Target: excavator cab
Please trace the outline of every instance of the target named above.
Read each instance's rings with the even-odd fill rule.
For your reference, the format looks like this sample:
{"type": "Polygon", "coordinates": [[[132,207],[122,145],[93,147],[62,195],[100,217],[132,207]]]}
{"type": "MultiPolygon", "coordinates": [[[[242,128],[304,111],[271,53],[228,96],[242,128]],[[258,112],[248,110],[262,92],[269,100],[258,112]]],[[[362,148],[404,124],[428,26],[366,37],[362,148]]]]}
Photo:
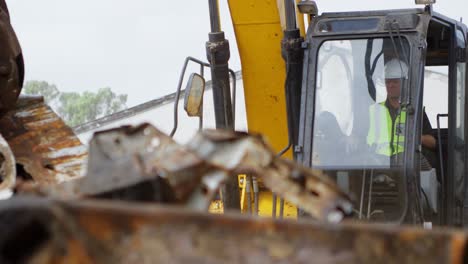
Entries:
{"type": "Polygon", "coordinates": [[[462,225],[466,185],[466,136],[465,119],[467,28],[463,23],[445,17],[433,11],[431,5],[421,9],[333,13],[324,13],[319,16],[311,16],[310,25],[303,45],[304,55],[301,107],[296,158],[306,166],[322,170],[355,198],[355,218],[384,222],[462,225]],[[448,74],[435,89],[426,70],[435,66],[445,68],[448,74]],[[422,144],[423,131],[434,139],[434,144],[429,148],[422,144]],[[428,131],[426,112],[430,113],[429,120],[433,129],[428,131]],[[436,98],[424,99],[429,90],[434,94],[436,98]],[[447,104],[446,112],[439,112],[440,104],[447,104]]]}

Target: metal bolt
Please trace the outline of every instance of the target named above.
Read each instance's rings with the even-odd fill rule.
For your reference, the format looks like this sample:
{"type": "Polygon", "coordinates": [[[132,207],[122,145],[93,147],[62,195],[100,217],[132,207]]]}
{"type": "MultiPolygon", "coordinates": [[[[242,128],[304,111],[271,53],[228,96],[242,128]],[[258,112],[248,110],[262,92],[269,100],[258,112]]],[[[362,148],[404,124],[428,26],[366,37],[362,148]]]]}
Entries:
{"type": "Polygon", "coordinates": [[[303,149],[302,146],[298,145],[297,144],[294,148],[294,152],[297,153],[302,153],[303,149]]]}

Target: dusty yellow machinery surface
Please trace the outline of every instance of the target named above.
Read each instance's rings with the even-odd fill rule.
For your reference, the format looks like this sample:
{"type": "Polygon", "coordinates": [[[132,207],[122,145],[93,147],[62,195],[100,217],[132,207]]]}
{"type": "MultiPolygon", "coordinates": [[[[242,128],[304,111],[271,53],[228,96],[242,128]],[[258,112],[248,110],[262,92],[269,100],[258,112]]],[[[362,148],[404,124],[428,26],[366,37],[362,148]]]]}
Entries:
{"type": "MultiPolygon", "coordinates": [[[[257,201],[258,205],[255,205],[255,195],[252,187],[247,187],[248,184],[252,185],[251,179],[245,175],[239,175],[239,186],[241,190],[241,209],[243,213],[258,215],[262,217],[272,217],[273,212],[273,194],[266,187],[259,188],[257,201]],[[258,210],[255,208],[258,207],[258,210]]],[[[280,199],[276,199],[276,206],[277,210],[275,210],[276,216],[278,218],[297,218],[297,207],[287,201],[282,204],[280,199]],[[284,206],[282,214],[279,209],[284,206]]]]}
{"type": "Polygon", "coordinates": [[[229,0],[229,5],[237,43],[239,50],[242,68],[248,128],[250,132],[262,133],[272,145],[275,150],[279,151],[288,144],[285,97],[284,91],[285,73],[284,61],[281,56],[281,40],[283,35],[280,18],[276,1],[229,0]]]}
{"type": "MultiPolygon", "coordinates": [[[[273,194],[268,189],[264,188],[258,191],[258,202],[257,200],[258,205],[255,204],[255,195],[252,188],[247,188],[248,181],[246,175],[239,175],[239,186],[241,194],[240,196],[241,212],[245,214],[258,215],[262,217],[272,217],[272,208],[273,194]]],[[[276,218],[288,218],[297,219],[297,207],[287,201],[282,205],[280,199],[277,199],[276,202],[276,218]],[[279,210],[282,206],[284,207],[282,216],[279,210]]],[[[211,213],[218,214],[222,214],[224,210],[222,201],[220,199],[216,199],[210,204],[209,211],[211,213]]]]}
{"type": "MultiPolygon", "coordinates": [[[[284,22],[284,8],[283,1],[262,1],[240,0],[228,0],[229,6],[241,60],[248,128],[250,132],[262,133],[277,152],[288,146],[288,137],[284,86],[285,80],[285,63],[281,55],[281,40],[283,36],[284,22]]],[[[258,213],[263,216],[271,216],[273,212],[273,196],[268,190],[262,189],[258,196],[258,213]]],[[[297,208],[286,202],[284,206],[284,213],[286,217],[297,217],[297,208]]],[[[303,19],[298,19],[298,25],[304,35],[304,23],[303,19]]],[[[242,212],[247,212],[246,203],[241,201],[242,212]]],[[[283,155],[288,158],[293,158],[290,150],[283,155]]],[[[280,199],[277,199],[278,207],[276,214],[280,215],[280,199]]],[[[241,185],[241,194],[245,197],[245,185],[241,185]]],[[[217,208],[220,202],[215,200],[212,208],[217,208]]]]}

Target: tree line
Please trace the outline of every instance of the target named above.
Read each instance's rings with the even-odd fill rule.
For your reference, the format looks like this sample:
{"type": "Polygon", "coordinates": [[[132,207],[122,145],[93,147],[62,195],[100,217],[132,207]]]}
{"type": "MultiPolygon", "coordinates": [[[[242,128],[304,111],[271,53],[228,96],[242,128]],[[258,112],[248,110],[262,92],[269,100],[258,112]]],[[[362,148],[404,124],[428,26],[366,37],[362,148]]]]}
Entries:
{"type": "Polygon", "coordinates": [[[42,95],[45,101],[68,125],[73,127],[122,110],[126,109],[127,95],[125,94],[117,94],[108,87],[98,89],[96,92],[88,91],[80,92],[61,92],[56,86],[45,81],[38,81],[35,80],[26,82],[23,88],[23,93],[31,95],[42,95]]]}

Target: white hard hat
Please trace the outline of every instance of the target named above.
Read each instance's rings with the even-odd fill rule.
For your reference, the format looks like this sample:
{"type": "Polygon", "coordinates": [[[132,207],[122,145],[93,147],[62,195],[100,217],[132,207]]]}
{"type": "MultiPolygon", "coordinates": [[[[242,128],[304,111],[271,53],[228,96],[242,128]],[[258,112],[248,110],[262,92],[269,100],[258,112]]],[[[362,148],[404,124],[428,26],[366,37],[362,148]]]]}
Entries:
{"type": "Polygon", "coordinates": [[[400,60],[396,59],[392,59],[386,63],[384,68],[385,72],[385,79],[407,79],[408,77],[408,67],[406,63],[400,60]]]}

